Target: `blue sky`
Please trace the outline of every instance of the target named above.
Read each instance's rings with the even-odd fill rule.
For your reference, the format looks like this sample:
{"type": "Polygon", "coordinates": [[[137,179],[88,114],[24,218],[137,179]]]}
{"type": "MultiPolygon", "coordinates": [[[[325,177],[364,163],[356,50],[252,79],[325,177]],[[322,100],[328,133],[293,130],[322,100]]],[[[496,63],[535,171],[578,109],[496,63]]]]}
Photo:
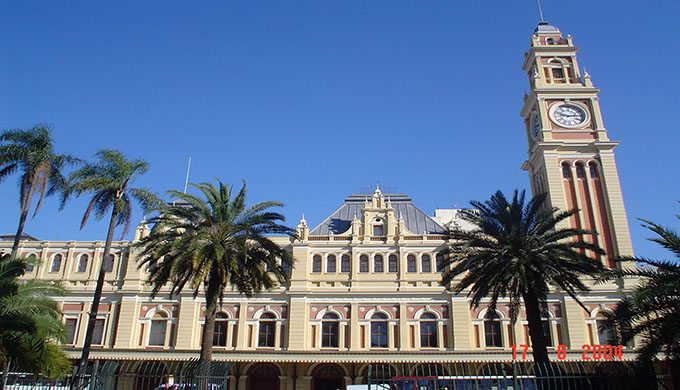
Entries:
{"type": "MultiPolygon", "coordinates": [[[[39,122],[53,124],[57,150],[88,158],[99,148],[115,148],[131,157],[149,160],[152,169],[135,183],[161,193],[168,189],[182,189],[188,156],[192,156],[191,182],[219,179],[228,184],[247,180],[250,202],[273,199],[284,202],[289,225],[295,226],[303,212],[311,226],[317,224],[341,204],[344,197],[380,183],[386,188],[409,194],[420,208],[431,214],[434,208],[465,207],[471,199],[486,200],[497,188],[509,193],[515,188],[529,188],[528,176],[520,169],[528,148],[519,112],[528,82],[520,68],[532,31],[539,19],[535,1],[391,1],[103,2],[10,2],[2,1],[0,48],[5,59],[0,63],[0,129],[27,127],[39,122]]],[[[680,213],[677,159],[680,81],[676,18],[680,8],[678,1],[607,0],[562,2],[543,0],[545,19],[572,35],[580,48],[579,59],[601,91],[600,100],[609,137],[622,143],[615,151],[636,254],[662,258],[668,255],[644,238],[651,237],[634,218],[641,217],[680,227],[674,215],[680,213]]],[[[42,239],[104,240],[107,223],[92,220],[82,231],[77,230],[87,199],[72,201],[59,213],[56,199],[49,199],[25,231],[42,239]]],[[[18,218],[18,189],[16,177],[0,183],[0,233],[14,233],[18,218]]],[[[143,216],[136,211],[135,224],[143,216]]]]}

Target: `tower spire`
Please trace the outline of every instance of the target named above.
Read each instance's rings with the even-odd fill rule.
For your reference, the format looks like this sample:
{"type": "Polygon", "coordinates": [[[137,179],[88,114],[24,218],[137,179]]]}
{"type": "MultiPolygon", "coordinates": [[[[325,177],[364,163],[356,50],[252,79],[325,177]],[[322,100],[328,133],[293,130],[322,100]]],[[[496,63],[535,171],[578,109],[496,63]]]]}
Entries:
{"type": "Polygon", "coordinates": [[[545,22],[543,14],[540,0],[537,0],[538,10],[539,10],[540,20],[541,22],[545,22]]]}

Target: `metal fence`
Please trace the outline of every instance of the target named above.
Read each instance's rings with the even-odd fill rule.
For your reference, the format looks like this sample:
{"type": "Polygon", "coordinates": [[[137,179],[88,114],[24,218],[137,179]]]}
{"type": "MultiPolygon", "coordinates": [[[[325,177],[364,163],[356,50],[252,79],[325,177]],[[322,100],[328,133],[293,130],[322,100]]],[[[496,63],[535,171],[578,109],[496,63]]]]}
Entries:
{"type": "Polygon", "coordinates": [[[553,390],[589,390],[632,390],[636,389],[655,390],[671,390],[668,380],[653,368],[632,363],[614,362],[598,363],[586,362],[559,362],[544,364],[535,364],[531,362],[515,362],[513,363],[462,363],[440,364],[373,364],[369,366],[367,380],[370,390],[553,390]]]}
{"type": "Polygon", "coordinates": [[[217,362],[201,362],[197,360],[185,361],[128,361],[109,360],[105,361],[94,361],[84,375],[71,375],[59,380],[52,380],[25,373],[9,373],[6,390],[196,390],[200,389],[211,390],[228,390],[228,376],[233,363],[217,362]]]}
{"type": "Polygon", "coordinates": [[[234,363],[218,362],[202,362],[198,360],[184,361],[105,361],[94,377],[96,379],[90,389],[95,390],[191,390],[200,388],[210,390],[228,390],[229,371],[234,363]]]}

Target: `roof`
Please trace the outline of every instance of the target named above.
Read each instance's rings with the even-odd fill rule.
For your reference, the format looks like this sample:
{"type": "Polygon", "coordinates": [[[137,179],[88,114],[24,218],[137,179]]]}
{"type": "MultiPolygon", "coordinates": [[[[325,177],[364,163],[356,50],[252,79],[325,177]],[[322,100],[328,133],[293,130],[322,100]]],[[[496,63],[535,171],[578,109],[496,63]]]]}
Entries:
{"type": "MultiPolygon", "coordinates": [[[[385,200],[389,200],[397,218],[403,218],[407,229],[414,234],[437,234],[444,233],[445,229],[424,212],[415,206],[412,202],[411,198],[404,194],[384,194],[385,200]]],[[[340,234],[346,231],[350,228],[352,220],[355,216],[360,219],[362,215],[361,210],[364,206],[366,199],[370,200],[372,195],[368,194],[353,194],[348,197],[340,207],[310,231],[309,235],[321,235],[340,234]]]]}
{"type": "MultiPolygon", "coordinates": [[[[0,235],[0,240],[7,241],[13,241],[16,236],[16,234],[2,234],[4,235],[0,235]]],[[[21,238],[22,241],[40,241],[40,240],[25,233],[22,233],[21,238]]]]}
{"type": "Polygon", "coordinates": [[[538,23],[538,24],[534,31],[534,33],[560,33],[560,31],[556,26],[550,25],[548,22],[542,21],[538,23]]]}

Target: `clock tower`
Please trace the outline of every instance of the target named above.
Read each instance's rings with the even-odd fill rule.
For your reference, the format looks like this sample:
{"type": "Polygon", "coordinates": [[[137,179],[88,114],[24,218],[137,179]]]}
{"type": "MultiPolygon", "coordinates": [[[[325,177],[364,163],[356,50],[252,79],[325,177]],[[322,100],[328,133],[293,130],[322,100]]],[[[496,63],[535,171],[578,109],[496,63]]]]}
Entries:
{"type": "Polygon", "coordinates": [[[606,266],[615,267],[614,257],[633,254],[628,224],[613,151],[619,142],[610,140],[603,122],[598,99],[599,90],[593,86],[590,76],[585,70],[581,73],[576,56],[578,48],[574,46],[571,35],[563,36],[558,28],[545,22],[539,22],[531,39],[531,46],[522,67],[529,79],[530,93],[524,97],[524,104],[520,114],[524,120],[529,148],[527,161],[521,167],[529,173],[533,194],[548,193],[547,205],[564,210],[577,208],[581,211],[569,219],[570,227],[598,231],[598,236],[581,237],[585,240],[592,240],[606,251],[606,256],[600,259],[606,266]]]}

